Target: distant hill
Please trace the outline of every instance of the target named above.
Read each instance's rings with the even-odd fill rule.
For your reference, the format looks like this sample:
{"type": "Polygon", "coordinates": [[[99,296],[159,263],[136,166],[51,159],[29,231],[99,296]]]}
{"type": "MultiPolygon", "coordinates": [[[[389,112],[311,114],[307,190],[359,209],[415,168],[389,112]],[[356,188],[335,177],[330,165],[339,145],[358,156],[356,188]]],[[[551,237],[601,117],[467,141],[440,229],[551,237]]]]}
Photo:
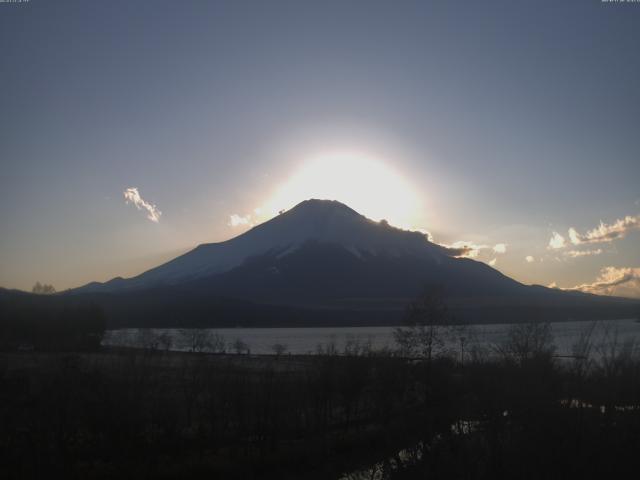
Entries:
{"type": "Polygon", "coordinates": [[[98,305],[83,296],[41,295],[0,288],[0,350],[15,350],[22,347],[41,350],[92,350],[98,348],[106,325],[105,318],[101,309],[98,305]]]}
{"type": "Polygon", "coordinates": [[[117,278],[104,283],[91,283],[65,294],[90,299],[102,306],[110,323],[119,325],[150,324],[175,326],[189,324],[222,325],[338,325],[398,323],[406,304],[428,286],[437,285],[444,289],[454,315],[465,321],[512,321],[533,317],[563,320],[570,318],[611,318],[631,315],[639,304],[631,300],[590,295],[521,284],[487,265],[467,258],[456,258],[453,251],[429,241],[424,234],[395,228],[384,222],[371,221],[340,202],[323,200],[307,200],[288,211],[228,241],[201,245],[181,256],[132,278],[117,278]]]}

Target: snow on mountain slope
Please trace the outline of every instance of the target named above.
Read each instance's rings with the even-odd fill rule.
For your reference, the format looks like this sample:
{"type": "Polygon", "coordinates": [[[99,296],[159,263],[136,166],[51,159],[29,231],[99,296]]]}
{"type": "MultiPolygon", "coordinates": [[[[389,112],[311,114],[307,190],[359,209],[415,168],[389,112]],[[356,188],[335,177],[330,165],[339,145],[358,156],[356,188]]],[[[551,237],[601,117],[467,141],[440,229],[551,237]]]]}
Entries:
{"type": "Polygon", "coordinates": [[[221,243],[203,244],[179,257],[130,279],[117,278],[103,284],[94,283],[81,287],[78,291],[111,291],[177,284],[230,270],[240,265],[249,258],[269,253],[282,257],[295,251],[307,242],[312,241],[324,244],[340,245],[357,257],[366,255],[412,256],[440,263],[448,255],[446,249],[428,241],[424,234],[397,229],[384,222],[373,222],[340,202],[327,200],[307,200],[288,211],[232,239],[221,243]]]}

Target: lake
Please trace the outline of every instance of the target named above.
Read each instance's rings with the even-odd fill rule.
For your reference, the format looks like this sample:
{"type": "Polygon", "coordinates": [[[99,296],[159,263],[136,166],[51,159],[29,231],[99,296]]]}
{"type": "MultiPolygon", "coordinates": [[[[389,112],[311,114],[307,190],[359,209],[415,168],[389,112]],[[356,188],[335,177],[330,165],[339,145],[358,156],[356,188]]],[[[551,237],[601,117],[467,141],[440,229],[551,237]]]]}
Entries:
{"type": "MultiPolygon", "coordinates": [[[[209,333],[225,341],[227,351],[233,351],[233,344],[238,340],[242,341],[252,354],[274,354],[273,346],[279,344],[286,348],[286,352],[294,354],[316,354],[320,348],[324,350],[333,349],[342,354],[346,348],[362,347],[366,345],[375,350],[396,348],[393,335],[394,327],[332,327],[330,328],[232,328],[204,329],[209,333]]],[[[504,343],[511,324],[486,324],[470,326],[463,330],[456,329],[444,331],[446,339],[446,348],[456,352],[460,350],[461,338],[464,338],[464,349],[469,352],[473,347],[487,348],[504,343]]],[[[145,334],[165,334],[171,338],[171,350],[187,352],[190,348],[185,329],[142,329],[129,328],[106,331],[102,344],[106,346],[143,347],[145,334]]],[[[620,345],[640,338],[640,323],[634,319],[625,319],[596,322],[592,337],[595,345],[615,339],[620,345]]],[[[570,355],[574,344],[579,340],[581,334],[593,326],[593,322],[572,321],[551,324],[556,348],[556,353],[560,355],[570,355]]]]}

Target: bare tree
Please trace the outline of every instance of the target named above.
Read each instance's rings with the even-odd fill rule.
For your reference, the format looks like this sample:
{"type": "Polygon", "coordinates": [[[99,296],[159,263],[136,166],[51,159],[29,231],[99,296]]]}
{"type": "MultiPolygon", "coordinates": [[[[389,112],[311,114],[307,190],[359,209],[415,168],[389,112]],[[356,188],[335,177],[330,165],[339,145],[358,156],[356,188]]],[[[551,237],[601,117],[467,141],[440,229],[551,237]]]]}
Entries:
{"type": "Polygon", "coordinates": [[[445,345],[445,334],[442,327],[450,321],[444,298],[442,287],[430,287],[421,296],[409,305],[405,319],[406,327],[396,328],[393,333],[395,340],[399,347],[401,356],[420,356],[426,358],[428,362],[442,351],[445,345]]]}
{"type": "Polygon", "coordinates": [[[285,344],[277,343],[273,345],[272,344],[271,348],[276,355],[279,356],[283,355],[288,349],[288,346],[285,344]]]}
{"type": "Polygon", "coordinates": [[[173,339],[171,335],[167,332],[166,331],[159,334],[158,339],[160,345],[164,351],[168,351],[171,350],[171,347],[173,343],[173,339]]]}
{"type": "Polygon", "coordinates": [[[56,293],[56,289],[52,285],[48,284],[42,284],[38,281],[33,287],[32,289],[32,293],[39,294],[47,295],[51,294],[56,293]]]}
{"type": "Polygon", "coordinates": [[[603,327],[603,333],[602,337],[595,347],[596,351],[599,356],[599,367],[603,374],[608,378],[614,378],[632,361],[636,348],[636,341],[635,337],[620,339],[618,328],[607,325],[603,327]]]}
{"type": "Polygon", "coordinates": [[[554,340],[550,322],[527,322],[511,325],[508,330],[506,340],[500,345],[496,346],[496,351],[505,358],[513,360],[521,364],[534,359],[550,359],[555,351],[554,340]]]}
{"type": "Polygon", "coordinates": [[[336,343],[336,335],[331,335],[328,342],[325,344],[319,342],[316,346],[316,351],[317,355],[324,356],[333,356],[338,355],[338,351],[336,343]]]}
{"type": "Polygon", "coordinates": [[[594,347],[593,336],[597,326],[597,322],[593,322],[585,329],[581,330],[578,340],[572,345],[572,351],[573,359],[572,368],[575,375],[581,380],[591,369],[593,365],[592,351],[594,347]]]}
{"type": "Polygon", "coordinates": [[[211,334],[209,339],[210,343],[210,348],[213,353],[225,353],[226,349],[226,341],[223,335],[218,333],[214,333],[216,334],[211,334]]]}
{"type": "Polygon", "coordinates": [[[208,330],[200,328],[196,328],[192,329],[184,329],[180,331],[181,338],[190,352],[199,353],[211,350],[212,344],[212,338],[210,333],[208,330]]]}
{"type": "Polygon", "coordinates": [[[232,346],[231,344],[233,350],[238,354],[245,353],[243,352],[248,352],[248,345],[243,341],[239,338],[238,338],[233,342],[232,346]]]}
{"type": "Polygon", "coordinates": [[[158,351],[161,343],[160,336],[155,333],[152,329],[148,328],[143,328],[138,330],[136,335],[135,344],[144,349],[150,351],[158,351]]]}

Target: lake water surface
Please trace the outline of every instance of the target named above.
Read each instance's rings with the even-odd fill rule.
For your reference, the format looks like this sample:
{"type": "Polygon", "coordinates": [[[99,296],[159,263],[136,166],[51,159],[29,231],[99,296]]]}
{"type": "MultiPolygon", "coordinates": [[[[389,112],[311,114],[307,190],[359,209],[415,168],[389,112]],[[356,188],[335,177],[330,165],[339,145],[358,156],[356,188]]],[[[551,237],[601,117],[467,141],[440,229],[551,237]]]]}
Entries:
{"type": "MultiPolygon", "coordinates": [[[[245,343],[251,354],[270,354],[274,352],[273,346],[279,344],[286,347],[286,352],[294,354],[315,354],[320,349],[334,348],[338,353],[342,353],[348,348],[368,346],[372,349],[396,348],[393,335],[394,327],[332,327],[330,328],[232,328],[206,329],[207,332],[224,340],[228,351],[233,351],[233,345],[238,339],[245,343]]],[[[469,351],[475,347],[490,348],[505,341],[510,324],[486,324],[472,326],[462,329],[449,329],[443,333],[449,349],[455,351],[460,349],[460,344],[464,342],[465,350],[469,351]]],[[[621,345],[636,339],[640,342],[640,322],[633,319],[601,321],[596,323],[592,337],[594,344],[615,340],[621,345]]],[[[593,322],[572,321],[552,324],[556,353],[560,355],[570,355],[574,344],[578,341],[582,333],[592,327],[593,322]]],[[[102,345],[109,346],[143,347],[145,330],[137,329],[107,330],[102,345]]],[[[171,339],[171,350],[187,351],[191,348],[184,329],[148,329],[156,335],[167,334],[171,339]]]]}

